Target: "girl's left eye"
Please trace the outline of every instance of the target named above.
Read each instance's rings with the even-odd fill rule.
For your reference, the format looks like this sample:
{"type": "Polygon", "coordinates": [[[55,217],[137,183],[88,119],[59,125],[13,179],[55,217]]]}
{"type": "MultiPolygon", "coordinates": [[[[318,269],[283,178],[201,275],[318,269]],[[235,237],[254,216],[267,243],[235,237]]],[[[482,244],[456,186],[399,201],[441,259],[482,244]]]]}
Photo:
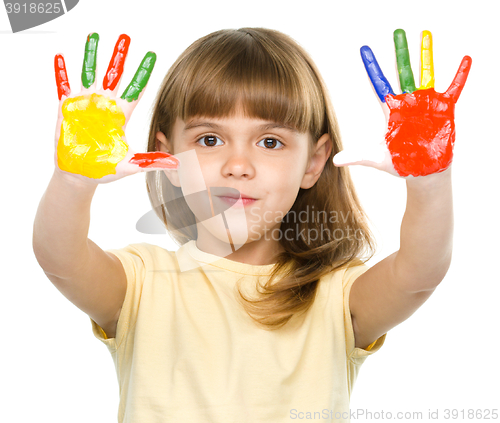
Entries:
{"type": "Polygon", "coordinates": [[[273,148],[276,144],[277,143],[281,143],[279,144],[284,145],[282,142],[276,139],[272,138],[265,138],[258,143],[260,143],[264,142],[264,147],[265,145],[266,149],[280,149],[284,147],[278,148],[273,148]],[[269,144],[270,142],[271,144],[271,145],[269,144]],[[266,147],[271,147],[269,148],[266,147]]]}

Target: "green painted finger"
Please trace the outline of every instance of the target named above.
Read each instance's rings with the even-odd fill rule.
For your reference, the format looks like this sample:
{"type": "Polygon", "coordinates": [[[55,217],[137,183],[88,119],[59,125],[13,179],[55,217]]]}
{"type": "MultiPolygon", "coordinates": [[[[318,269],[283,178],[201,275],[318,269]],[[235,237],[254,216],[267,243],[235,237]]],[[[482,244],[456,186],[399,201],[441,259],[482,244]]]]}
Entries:
{"type": "Polygon", "coordinates": [[[401,89],[403,93],[411,93],[416,90],[413,73],[411,68],[408,47],[405,32],[401,29],[397,29],[394,33],[394,39],[396,54],[399,77],[401,89]]]}
{"type": "Polygon", "coordinates": [[[153,52],[148,52],[145,56],[140,65],[131,82],[125,90],[121,97],[123,99],[129,102],[131,102],[138,99],[139,96],[147,84],[154,67],[156,60],[156,54],[153,52]]]}
{"type": "Polygon", "coordinates": [[[82,84],[85,88],[89,88],[95,81],[96,63],[97,48],[99,40],[99,35],[96,33],[92,33],[87,37],[87,41],[85,47],[85,51],[83,64],[82,71],[82,84]]]}

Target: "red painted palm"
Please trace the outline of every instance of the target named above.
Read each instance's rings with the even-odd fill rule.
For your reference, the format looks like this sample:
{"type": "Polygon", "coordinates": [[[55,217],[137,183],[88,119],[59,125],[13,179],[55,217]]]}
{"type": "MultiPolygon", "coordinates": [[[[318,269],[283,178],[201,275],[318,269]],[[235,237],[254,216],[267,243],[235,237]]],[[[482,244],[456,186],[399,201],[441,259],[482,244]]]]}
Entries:
{"type": "Polygon", "coordinates": [[[452,83],[445,93],[437,93],[434,89],[434,74],[431,33],[427,31],[422,32],[421,55],[421,88],[416,89],[411,68],[405,32],[399,29],[394,32],[394,37],[401,90],[403,94],[395,95],[389,83],[383,74],[370,48],[366,46],[361,47],[361,55],[366,69],[388,119],[388,126],[384,141],[366,151],[346,150],[339,153],[334,157],[334,162],[337,166],[354,165],[362,165],[374,167],[402,177],[428,175],[446,170],[452,162],[455,137],[454,108],[465,84],[472,62],[470,56],[465,56],[452,83]]]}

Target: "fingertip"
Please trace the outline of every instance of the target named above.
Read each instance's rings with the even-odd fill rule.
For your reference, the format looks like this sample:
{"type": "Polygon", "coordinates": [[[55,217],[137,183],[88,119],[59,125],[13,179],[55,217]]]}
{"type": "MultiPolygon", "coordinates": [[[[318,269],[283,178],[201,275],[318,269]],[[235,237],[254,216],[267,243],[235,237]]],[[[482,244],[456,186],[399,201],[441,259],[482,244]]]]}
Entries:
{"type": "Polygon", "coordinates": [[[65,65],[64,56],[61,54],[59,53],[54,56],[54,65],[56,70],[59,70],[64,69],[65,65]]]}
{"type": "Polygon", "coordinates": [[[374,55],[370,47],[365,45],[360,48],[360,52],[361,56],[364,61],[373,62],[374,58],[374,55]]]}
{"type": "Polygon", "coordinates": [[[394,36],[394,38],[402,38],[402,37],[406,38],[406,34],[404,30],[402,29],[396,29],[393,34],[394,36]]]}
{"type": "Polygon", "coordinates": [[[430,31],[426,30],[423,30],[421,34],[421,48],[424,49],[428,49],[426,50],[432,49],[432,34],[430,31]]]}
{"type": "Polygon", "coordinates": [[[151,70],[154,68],[156,61],[157,57],[155,52],[149,51],[145,55],[141,65],[143,67],[146,69],[151,70]]]}

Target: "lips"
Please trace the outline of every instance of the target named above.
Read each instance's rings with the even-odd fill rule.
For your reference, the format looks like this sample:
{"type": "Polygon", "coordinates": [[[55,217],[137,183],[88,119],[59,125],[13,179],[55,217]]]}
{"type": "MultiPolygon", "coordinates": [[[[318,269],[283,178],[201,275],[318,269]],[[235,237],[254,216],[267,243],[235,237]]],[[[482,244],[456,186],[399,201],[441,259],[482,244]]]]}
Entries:
{"type": "Polygon", "coordinates": [[[258,199],[250,195],[244,193],[234,188],[213,187],[215,188],[210,188],[212,195],[214,195],[218,197],[226,197],[235,199],[239,199],[241,195],[242,200],[243,199],[257,200],[258,199]]]}

